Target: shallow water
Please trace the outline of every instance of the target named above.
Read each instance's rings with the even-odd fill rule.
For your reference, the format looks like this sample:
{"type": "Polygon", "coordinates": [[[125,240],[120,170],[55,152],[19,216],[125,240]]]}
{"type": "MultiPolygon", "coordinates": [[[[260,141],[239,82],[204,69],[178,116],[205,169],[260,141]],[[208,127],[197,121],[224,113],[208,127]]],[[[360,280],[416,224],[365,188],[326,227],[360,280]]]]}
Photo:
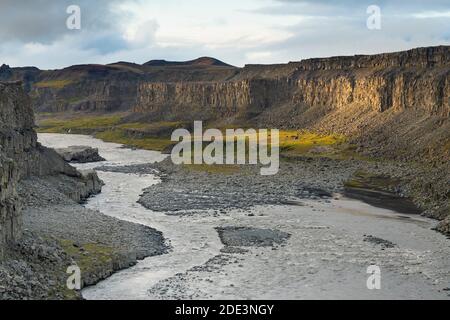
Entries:
{"type": "MultiPolygon", "coordinates": [[[[377,208],[361,202],[344,198],[330,201],[298,201],[296,205],[266,206],[253,208],[251,214],[237,210],[218,216],[205,212],[193,215],[175,216],[150,211],[136,203],[143,189],[160,182],[154,175],[146,175],[99,172],[99,176],[106,183],[101,194],[90,199],[86,206],[117,218],[147,225],[160,230],[173,248],[169,254],[145,259],[132,268],[120,272],[94,286],[83,290],[83,296],[88,299],[318,299],[449,299],[447,291],[441,290],[450,286],[450,248],[448,240],[431,229],[437,222],[418,216],[407,216],[388,210],[377,208]],[[244,248],[249,251],[244,254],[221,254],[222,245],[215,228],[220,226],[245,226],[279,230],[292,234],[285,245],[274,248],[244,248]],[[377,264],[381,269],[381,290],[371,290],[367,288],[367,266],[377,264]],[[379,245],[364,240],[366,234],[396,243],[394,248],[384,249],[379,245]]],[[[108,160],[102,163],[76,165],[80,168],[93,168],[102,164],[115,166],[145,163],[163,160],[165,156],[157,152],[125,149],[121,145],[103,142],[87,136],[50,134],[40,134],[39,139],[44,145],[55,147],[65,147],[73,145],[87,145],[99,148],[100,155],[108,160]]]]}

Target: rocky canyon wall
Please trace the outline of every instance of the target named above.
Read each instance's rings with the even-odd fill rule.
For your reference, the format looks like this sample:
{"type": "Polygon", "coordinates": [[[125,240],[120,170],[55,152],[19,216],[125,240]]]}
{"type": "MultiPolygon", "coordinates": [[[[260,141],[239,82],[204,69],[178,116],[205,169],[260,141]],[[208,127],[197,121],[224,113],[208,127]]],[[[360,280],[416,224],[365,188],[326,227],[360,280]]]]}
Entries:
{"type": "Polygon", "coordinates": [[[268,79],[247,79],[238,81],[216,82],[199,82],[155,83],[151,82],[142,84],[138,90],[138,102],[133,111],[154,114],[156,118],[187,120],[213,119],[240,116],[244,117],[253,116],[265,109],[288,99],[292,85],[287,79],[280,80],[268,79]]]}
{"type": "Polygon", "coordinates": [[[139,85],[138,98],[134,112],[149,112],[155,115],[155,119],[171,117],[189,119],[198,115],[203,119],[230,117],[246,114],[255,116],[267,109],[288,105],[295,108],[313,107],[344,108],[351,104],[358,104],[380,112],[390,109],[401,110],[413,108],[420,109],[431,115],[448,117],[450,113],[450,47],[433,47],[416,49],[404,52],[369,56],[341,57],[307,60],[297,63],[272,66],[247,66],[232,80],[221,82],[178,82],[174,83],[160,82],[149,82],[139,85]]]}
{"type": "Polygon", "coordinates": [[[21,232],[21,205],[16,192],[16,186],[21,179],[31,176],[40,176],[62,174],[72,177],[81,177],[78,171],[64,162],[62,158],[54,151],[41,146],[37,141],[37,137],[34,127],[34,117],[29,97],[23,89],[21,82],[5,83],[0,83],[0,199],[0,259],[3,254],[5,243],[19,239],[21,232]]]}

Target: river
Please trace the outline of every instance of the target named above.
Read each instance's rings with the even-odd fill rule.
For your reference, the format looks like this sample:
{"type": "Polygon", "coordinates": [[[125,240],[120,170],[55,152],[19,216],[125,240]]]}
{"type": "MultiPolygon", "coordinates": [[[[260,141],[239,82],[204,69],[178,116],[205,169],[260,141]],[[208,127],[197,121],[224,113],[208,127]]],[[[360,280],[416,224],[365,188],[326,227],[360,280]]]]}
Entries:
{"type": "MultiPolygon", "coordinates": [[[[137,201],[143,189],[161,182],[157,176],[149,174],[130,174],[106,172],[97,172],[105,184],[102,193],[90,199],[85,206],[116,218],[149,226],[162,232],[172,248],[168,254],[145,259],[133,267],[117,273],[96,285],[83,290],[83,297],[87,299],[313,299],[450,299],[447,289],[450,285],[450,252],[449,239],[431,230],[437,222],[420,216],[400,214],[389,210],[374,207],[362,202],[341,197],[327,202],[308,200],[301,206],[262,206],[253,208],[250,215],[239,210],[231,210],[225,215],[215,215],[205,212],[192,215],[177,216],[151,211],[139,205],[137,201]],[[281,230],[292,235],[285,244],[275,248],[250,247],[241,252],[231,253],[220,252],[224,247],[215,228],[221,226],[243,226],[281,230]],[[368,277],[367,268],[371,265],[377,265],[381,271],[381,289],[369,290],[367,284],[368,277]],[[367,240],[368,235],[392,242],[395,246],[387,248],[367,240]]],[[[96,147],[107,162],[75,165],[81,169],[95,168],[100,165],[119,166],[161,161],[166,157],[159,152],[127,149],[118,144],[105,142],[88,136],[55,134],[39,134],[39,140],[43,145],[51,147],[65,147],[75,145],[86,145],[96,147]]]]}

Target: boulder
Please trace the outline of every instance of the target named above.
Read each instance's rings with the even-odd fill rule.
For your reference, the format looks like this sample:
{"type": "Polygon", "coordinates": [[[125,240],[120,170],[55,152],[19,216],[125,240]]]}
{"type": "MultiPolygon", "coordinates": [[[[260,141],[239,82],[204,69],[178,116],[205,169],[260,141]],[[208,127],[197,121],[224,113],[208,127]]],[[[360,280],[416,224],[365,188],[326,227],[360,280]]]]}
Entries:
{"type": "Polygon", "coordinates": [[[71,146],[67,148],[61,148],[55,149],[57,153],[61,155],[66,162],[80,163],[84,163],[97,162],[105,161],[105,159],[100,156],[97,148],[93,148],[88,146],[71,146]]]}

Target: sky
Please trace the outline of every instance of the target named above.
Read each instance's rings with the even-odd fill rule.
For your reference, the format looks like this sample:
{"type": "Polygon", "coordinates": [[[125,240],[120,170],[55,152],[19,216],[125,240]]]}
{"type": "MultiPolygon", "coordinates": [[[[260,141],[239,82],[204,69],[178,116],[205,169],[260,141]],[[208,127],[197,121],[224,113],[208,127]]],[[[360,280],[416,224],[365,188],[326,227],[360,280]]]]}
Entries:
{"type": "Polygon", "coordinates": [[[56,69],[76,64],[95,63],[105,64],[120,61],[143,63],[153,59],[181,61],[194,59],[203,56],[211,56],[233,65],[283,63],[315,57],[324,57],[340,55],[369,54],[404,50],[422,46],[450,45],[450,0],[369,0],[344,0],[340,1],[310,0],[111,0],[0,0],[0,65],[4,63],[13,66],[36,66],[42,69],[56,69]],[[73,11],[67,13],[67,7],[77,5],[80,9],[80,29],[68,29],[67,20],[72,18],[73,11]],[[368,7],[375,5],[380,9],[380,15],[375,17],[368,7]],[[367,20],[379,22],[379,28],[368,28],[367,20]]]}

